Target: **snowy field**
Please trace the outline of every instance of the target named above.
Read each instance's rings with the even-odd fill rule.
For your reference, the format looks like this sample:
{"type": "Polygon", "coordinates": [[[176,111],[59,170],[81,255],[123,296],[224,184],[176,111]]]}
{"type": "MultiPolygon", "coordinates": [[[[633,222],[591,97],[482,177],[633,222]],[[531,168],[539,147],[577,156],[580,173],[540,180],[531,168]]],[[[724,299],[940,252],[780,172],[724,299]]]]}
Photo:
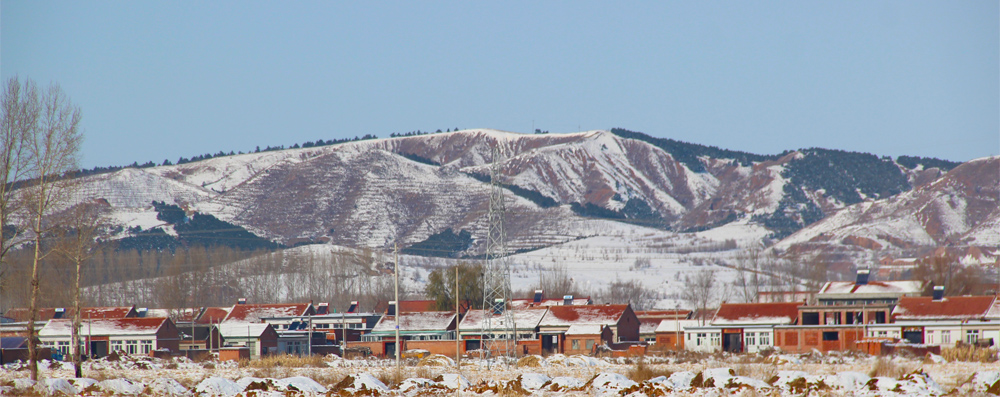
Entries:
{"type": "Polygon", "coordinates": [[[773,395],[888,396],[993,395],[1000,387],[1000,363],[945,362],[940,356],[879,358],[862,355],[813,353],[796,355],[677,355],[662,357],[646,357],[641,365],[633,358],[597,358],[585,356],[529,356],[509,365],[477,359],[462,361],[461,370],[450,357],[432,356],[422,360],[410,359],[403,366],[399,377],[395,377],[395,362],[390,360],[346,360],[333,356],[296,366],[243,367],[233,362],[193,362],[184,358],[169,360],[130,356],[116,361],[99,360],[83,364],[84,378],[74,378],[71,364],[44,361],[40,366],[42,382],[32,383],[25,365],[8,363],[0,374],[0,395],[91,395],[196,396],[292,396],[359,395],[411,396],[424,395],[653,396],[667,395],[686,396],[752,396],[773,395]]]}

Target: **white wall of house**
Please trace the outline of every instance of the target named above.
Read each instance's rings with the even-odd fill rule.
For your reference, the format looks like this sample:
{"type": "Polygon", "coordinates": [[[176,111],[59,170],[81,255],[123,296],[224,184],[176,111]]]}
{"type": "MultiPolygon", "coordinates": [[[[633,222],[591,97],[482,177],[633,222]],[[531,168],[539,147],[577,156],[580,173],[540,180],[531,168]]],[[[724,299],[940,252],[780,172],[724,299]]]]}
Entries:
{"type": "MultiPolygon", "coordinates": [[[[109,352],[116,351],[121,351],[130,355],[134,354],[145,355],[159,348],[155,335],[145,335],[141,336],[110,336],[108,339],[108,346],[109,352]]],[[[58,336],[54,337],[39,337],[40,343],[44,346],[58,350],[65,355],[71,354],[71,336],[58,336]]],[[[87,335],[81,335],[81,345],[86,352],[86,345],[87,335]]]]}
{"type": "Polygon", "coordinates": [[[708,329],[704,328],[694,328],[696,329],[687,328],[685,331],[685,350],[704,352],[712,352],[722,350],[722,332],[721,328],[708,329]]]}
{"type": "Polygon", "coordinates": [[[758,329],[748,328],[744,330],[743,337],[744,351],[748,353],[756,353],[763,350],[773,349],[774,337],[773,329],[758,329]]]}

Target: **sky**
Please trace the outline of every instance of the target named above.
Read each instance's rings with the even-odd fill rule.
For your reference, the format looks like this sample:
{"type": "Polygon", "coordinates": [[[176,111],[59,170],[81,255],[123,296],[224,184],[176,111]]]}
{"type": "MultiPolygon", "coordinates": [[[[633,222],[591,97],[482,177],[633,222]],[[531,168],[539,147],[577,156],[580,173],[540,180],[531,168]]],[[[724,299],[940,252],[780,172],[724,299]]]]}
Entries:
{"type": "Polygon", "coordinates": [[[815,147],[897,156],[914,155],[960,161],[1000,154],[1000,1],[814,1],[700,2],[682,1],[614,2],[603,1],[423,2],[279,2],[267,1],[85,2],[4,0],[0,5],[0,76],[59,84],[82,112],[85,140],[81,165],[85,168],[186,157],[372,134],[385,138],[394,132],[487,128],[527,133],[537,129],[558,133],[619,127],[667,138],[763,154],[815,147]]]}

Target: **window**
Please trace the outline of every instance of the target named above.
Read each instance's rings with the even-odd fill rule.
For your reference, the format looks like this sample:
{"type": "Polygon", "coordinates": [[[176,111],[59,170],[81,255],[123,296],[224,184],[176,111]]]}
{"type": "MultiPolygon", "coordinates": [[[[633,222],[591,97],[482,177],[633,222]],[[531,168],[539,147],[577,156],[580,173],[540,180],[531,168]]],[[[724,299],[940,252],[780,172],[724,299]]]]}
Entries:
{"type": "Polygon", "coordinates": [[[717,346],[721,345],[721,334],[717,333],[713,333],[712,335],[711,333],[711,341],[712,345],[717,346]]]}
{"type": "Polygon", "coordinates": [[[588,339],[586,342],[586,347],[588,350],[592,350],[594,346],[594,340],[592,339],[588,339]]]}
{"type": "Polygon", "coordinates": [[[979,330],[967,330],[966,333],[966,340],[965,338],[966,343],[971,344],[976,344],[979,338],[979,330]]]}
{"type": "Polygon", "coordinates": [[[697,340],[696,344],[699,346],[701,346],[707,338],[707,334],[705,333],[698,333],[697,336],[697,340]]]}
{"type": "Polygon", "coordinates": [[[929,344],[934,344],[934,336],[935,332],[932,330],[927,330],[926,333],[926,343],[929,344]]]}
{"type": "Polygon", "coordinates": [[[875,323],[881,324],[886,323],[886,312],[882,311],[880,311],[875,313],[875,323]]]}
{"type": "Polygon", "coordinates": [[[759,334],[759,345],[764,346],[769,346],[771,345],[770,338],[770,334],[768,333],[763,332],[759,334]]]}
{"type": "Polygon", "coordinates": [[[802,325],[819,325],[819,313],[815,312],[802,312],[802,325]]]}
{"type": "Polygon", "coordinates": [[[152,349],[153,341],[151,340],[142,340],[141,342],[140,340],[141,348],[140,352],[143,354],[149,354],[152,349]]]}
{"type": "Polygon", "coordinates": [[[745,340],[745,344],[748,346],[752,345],[756,345],[756,334],[751,332],[752,333],[745,333],[744,336],[745,340]]]}
{"type": "Polygon", "coordinates": [[[839,340],[839,333],[836,331],[825,331],[827,332],[823,332],[823,340],[826,341],[835,341],[839,340]]]}
{"type": "Polygon", "coordinates": [[[572,349],[579,349],[579,340],[575,339],[573,339],[572,342],[572,349]]]}
{"type": "Polygon", "coordinates": [[[951,331],[943,331],[942,330],[941,335],[942,344],[950,344],[951,342],[951,331]]]}

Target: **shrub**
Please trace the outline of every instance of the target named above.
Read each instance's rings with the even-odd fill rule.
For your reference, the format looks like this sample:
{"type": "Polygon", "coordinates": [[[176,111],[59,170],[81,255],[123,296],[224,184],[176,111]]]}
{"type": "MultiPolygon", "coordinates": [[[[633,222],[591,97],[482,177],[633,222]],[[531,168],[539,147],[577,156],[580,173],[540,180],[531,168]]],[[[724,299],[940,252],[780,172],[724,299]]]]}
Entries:
{"type": "Polygon", "coordinates": [[[958,346],[952,348],[943,348],[941,352],[942,357],[949,361],[980,362],[987,363],[997,361],[997,354],[998,352],[996,348],[987,348],[968,345],[958,346]]]}
{"type": "Polygon", "coordinates": [[[660,376],[666,376],[668,377],[673,373],[665,368],[648,365],[645,362],[645,360],[640,358],[631,369],[629,369],[625,375],[630,379],[636,382],[641,382],[660,376]]]}

